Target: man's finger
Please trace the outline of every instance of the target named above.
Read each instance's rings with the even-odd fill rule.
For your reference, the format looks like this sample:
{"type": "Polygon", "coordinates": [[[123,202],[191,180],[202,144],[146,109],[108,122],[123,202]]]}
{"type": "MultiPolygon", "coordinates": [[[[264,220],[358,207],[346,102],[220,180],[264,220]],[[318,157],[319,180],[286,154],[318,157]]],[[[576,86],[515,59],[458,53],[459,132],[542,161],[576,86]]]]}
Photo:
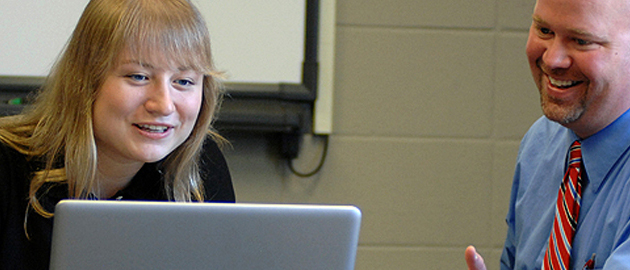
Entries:
{"type": "Polygon", "coordinates": [[[469,270],[486,270],[486,267],[483,259],[477,252],[474,246],[468,246],[465,252],[465,257],[467,265],[469,270]]]}

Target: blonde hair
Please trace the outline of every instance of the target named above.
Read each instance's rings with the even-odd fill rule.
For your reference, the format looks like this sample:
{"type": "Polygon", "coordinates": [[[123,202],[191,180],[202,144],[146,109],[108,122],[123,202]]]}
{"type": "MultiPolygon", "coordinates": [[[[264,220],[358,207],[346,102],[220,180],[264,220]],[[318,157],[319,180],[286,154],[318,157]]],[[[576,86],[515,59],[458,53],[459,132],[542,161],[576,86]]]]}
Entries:
{"type": "Polygon", "coordinates": [[[35,101],[23,114],[0,119],[0,141],[26,155],[43,161],[45,165],[34,173],[30,183],[29,206],[44,217],[53,216],[39,203],[39,196],[46,193],[45,183],[67,183],[69,198],[85,198],[98,186],[96,182],[97,152],[93,131],[92,115],[93,103],[108,71],[112,69],[121,53],[125,51],[142,61],[165,57],[170,65],[183,66],[203,73],[203,98],[197,121],[190,136],[161,162],[161,169],[164,173],[164,188],[169,200],[182,201],[202,201],[204,197],[197,161],[204,141],[208,135],[217,142],[222,139],[209,128],[220,100],[218,77],[212,62],[209,34],[204,20],[199,12],[189,0],[91,0],[85,9],[65,49],[51,71],[35,101]]]}

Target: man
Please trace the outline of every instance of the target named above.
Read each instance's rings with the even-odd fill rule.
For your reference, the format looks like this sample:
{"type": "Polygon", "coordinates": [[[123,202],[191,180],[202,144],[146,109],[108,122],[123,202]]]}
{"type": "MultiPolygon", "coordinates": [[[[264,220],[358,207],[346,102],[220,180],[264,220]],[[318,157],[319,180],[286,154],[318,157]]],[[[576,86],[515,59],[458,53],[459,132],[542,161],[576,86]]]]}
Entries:
{"type": "MultiPolygon", "coordinates": [[[[568,269],[630,269],[630,111],[630,0],[537,0],[528,39],[526,51],[533,77],[539,90],[543,115],[530,129],[521,142],[516,167],[509,211],[507,217],[508,231],[501,259],[501,269],[542,269],[544,260],[544,269],[556,269],[561,263],[560,257],[567,256],[568,269]],[[576,183],[582,188],[576,197],[580,208],[576,214],[577,222],[569,236],[556,241],[556,236],[564,233],[560,211],[566,211],[566,200],[560,203],[556,200],[568,189],[558,189],[564,182],[569,149],[576,141],[581,149],[576,183]],[[566,244],[568,252],[561,252],[560,243],[566,244]]],[[[483,260],[472,246],[466,249],[466,259],[469,269],[486,269],[483,260]]]]}

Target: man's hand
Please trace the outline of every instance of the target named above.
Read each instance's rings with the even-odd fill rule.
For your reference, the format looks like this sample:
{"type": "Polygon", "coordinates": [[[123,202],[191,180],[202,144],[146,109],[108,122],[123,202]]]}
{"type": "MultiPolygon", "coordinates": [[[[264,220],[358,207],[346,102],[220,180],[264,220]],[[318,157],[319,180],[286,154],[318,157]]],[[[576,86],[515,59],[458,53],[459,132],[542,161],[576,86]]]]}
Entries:
{"type": "Polygon", "coordinates": [[[483,259],[476,250],[474,246],[469,246],[466,248],[465,255],[465,259],[469,270],[486,270],[486,267],[483,259]]]}

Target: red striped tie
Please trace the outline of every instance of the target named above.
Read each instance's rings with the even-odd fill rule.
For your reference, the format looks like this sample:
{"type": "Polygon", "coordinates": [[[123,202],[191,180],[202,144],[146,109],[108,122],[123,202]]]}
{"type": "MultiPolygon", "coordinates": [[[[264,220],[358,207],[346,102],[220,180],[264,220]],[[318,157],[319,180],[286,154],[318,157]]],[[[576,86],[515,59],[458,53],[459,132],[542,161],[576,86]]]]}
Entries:
{"type": "Polygon", "coordinates": [[[543,270],[547,269],[550,270],[569,269],[573,237],[576,229],[580,207],[581,195],[581,167],[582,159],[580,142],[576,141],[571,145],[569,154],[570,158],[568,168],[558,193],[555,218],[547,249],[545,255],[542,267],[543,270]]]}

